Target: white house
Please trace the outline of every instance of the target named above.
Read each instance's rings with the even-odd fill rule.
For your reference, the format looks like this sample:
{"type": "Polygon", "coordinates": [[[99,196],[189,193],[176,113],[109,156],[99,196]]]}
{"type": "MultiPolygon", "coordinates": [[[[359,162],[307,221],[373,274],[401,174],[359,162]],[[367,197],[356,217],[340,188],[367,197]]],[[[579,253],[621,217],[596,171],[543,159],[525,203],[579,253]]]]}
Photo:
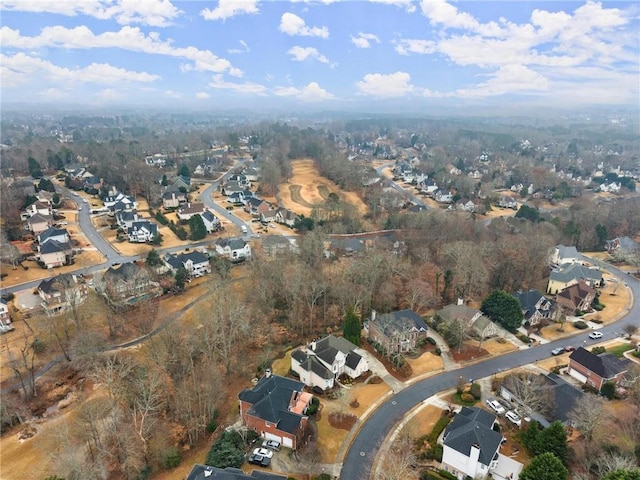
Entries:
{"type": "Polygon", "coordinates": [[[251,258],[251,246],[241,238],[226,238],[217,240],[215,245],[218,255],[223,256],[234,262],[240,262],[251,258]]]}
{"type": "Polygon", "coordinates": [[[48,242],[53,240],[62,243],[70,243],[70,237],[66,229],[60,229],[51,227],[46,230],[38,235],[37,238],[39,245],[41,246],[48,242]]]}
{"type": "Polygon", "coordinates": [[[177,210],[177,215],[180,221],[187,221],[193,216],[197,214],[202,214],[207,210],[204,204],[199,202],[194,203],[187,203],[177,210]]]}
{"type": "Polygon", "coordinates": [[[208,210],[200,214],[206,229],[207,233],[211,233],[215,232],[219,230],[221,226],[219,219],[211,212],[208,210]]]}
{"type": "Polygon", "coordinates": [[[457,413],[452,423],[448,425],[444,432],[442,439],[443,450],[442,463],[442,468],[460,480],[470,477],[474,479],[486,479],[490,474],[495,478],[510,478],[517,479],[522,468],[521,464],[499,454],[499,450],[503,440],[502,434],[492,429],[496,421],[496,416],[486,411],[476,407],[462,407],[461,411],[457,413]],[[501,474],[496,476],[497,471],[501,474]]]}
{"type": "Polygon", "coordinates": [[[127,236],[130,242],[135,243],[145,243],[150,242],[154,240],[158,233],[158,229],[157,225],[147,220],[140,221],[134,222],[133,221],[132,226],[127,229],[127,236]]]}
{"type": "Polygon", "coordinates": [[[187,252],[176,255],[167,254],[164,260],[169,269],[175,274],[179,268],[184,268],[187,272],[189,278],[196,278],[211,273],[211,267],[207,256],[197,251],[187,252]]]}
{"type": "Polygon", "coordinates": [[[551,255],[550,262],[553,265],[569,264],[580,263],[581,259],[579,254],[575,246],[571,246],[557,245],[551,255]]]}
{"type": "Polygon", "coordinates": [[[358,348],[353,344],[344,338],[330,335],[305,346],[295,350],[291,355],[291,369],[299,375],[301,381],[310,387],[317,386],[323,389],[333,388],[335,379],[344,374],[352,378],[357,378],[369,369],[367,360],[357,352],[358,348]]]}
{"type": "Polygon", "coordinates": [[[5,300],[1,299],[0,300],[0,325],[10,325],[11,321],[8,306],[5,300]]]}

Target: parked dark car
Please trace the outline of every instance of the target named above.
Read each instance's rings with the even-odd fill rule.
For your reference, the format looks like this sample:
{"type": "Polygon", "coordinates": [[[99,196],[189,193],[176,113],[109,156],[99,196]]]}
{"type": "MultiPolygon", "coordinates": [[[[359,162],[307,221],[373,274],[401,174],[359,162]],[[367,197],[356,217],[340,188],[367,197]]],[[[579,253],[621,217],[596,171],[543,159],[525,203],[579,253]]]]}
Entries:
{"type": "Polygon", "coordinates": [[[270,465],[271,459],[263,456],[261,455],[253,454],[249,456],[248,461],[251,464],[257,465],[261,466],[266,467],[270,465]]]}

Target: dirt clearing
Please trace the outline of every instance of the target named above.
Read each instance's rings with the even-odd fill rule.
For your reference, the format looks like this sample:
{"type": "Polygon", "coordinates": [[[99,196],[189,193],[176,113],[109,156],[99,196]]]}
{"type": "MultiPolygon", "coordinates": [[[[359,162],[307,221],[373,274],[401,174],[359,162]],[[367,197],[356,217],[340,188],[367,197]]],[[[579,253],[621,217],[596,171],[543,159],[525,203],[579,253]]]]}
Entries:
{"type": "Polygon", "coordinates": [[[363,217],[369,210],[360,197],[352,192],[346,192],[325,177],[321,176],[313,160],[306,159],[292,161],[292,176],[289,182],[279,185],[278,199],[284,207],[298,214],[310,216],[314,207],[321,207],[326,201],[330,193],[336,193],[342,202],[346,202],[355,207],[363,217]]]}

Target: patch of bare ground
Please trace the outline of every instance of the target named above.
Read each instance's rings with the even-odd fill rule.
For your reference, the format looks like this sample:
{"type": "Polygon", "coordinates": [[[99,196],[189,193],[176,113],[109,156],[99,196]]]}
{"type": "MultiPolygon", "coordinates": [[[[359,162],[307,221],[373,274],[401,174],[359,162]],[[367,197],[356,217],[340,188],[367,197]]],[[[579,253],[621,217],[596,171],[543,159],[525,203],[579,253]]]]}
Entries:
{"type": "Polygon", "coordinates": [[[429,373],[439,372],[445,367],[441,356],[439,356],[432,352],[425,351],[415,358],[407,357],[406,360],[411,367],[413,377],[414,376],[418,376],[429,373]]]}
{"type": "Polygon", "coordinates": [[[322,205],[330,193],[336,193],[341,200],[354,206],[363,217],[368,211],[368,207],[356,193],[343,190],[333,182],[320,175],[314,161],[310,159],[292,161],[292,175],[287,183],[279,185],[276,197],[279,199],[279,204],[299,214],[310,216],[313,208],[322,205]]]}
{"type": "Polygon", "coordinates": [[[334,428],[345,430],[349,431],[356,423],[358,418],[354,415],[337,412],[333,412],[329,414],[329,424],[334,428]]]}
{"type": "Polygon", "coordinates": [[[451,353],[455,362],[462,363],[470,362],[475,361],[481,359],[490,355],[488,351],[484,348],[480,348],[476,345],[469,342],[465,342],[461,348],[454,348],[450,350],[451,353]]]}

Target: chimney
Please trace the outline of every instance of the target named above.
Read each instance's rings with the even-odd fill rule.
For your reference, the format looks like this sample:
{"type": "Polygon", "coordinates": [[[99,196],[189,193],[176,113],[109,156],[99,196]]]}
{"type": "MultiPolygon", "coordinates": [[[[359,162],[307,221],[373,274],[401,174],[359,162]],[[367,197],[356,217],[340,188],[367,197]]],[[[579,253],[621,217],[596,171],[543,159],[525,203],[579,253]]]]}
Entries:
{"type": "Polygon", "coordinates": [[[270,368],[267,368],[265,371],[265,376],[266,378],[270,378],[272,374],[272,372],[270,368]]]}
{"type": "Polygon", "coordinates": [[[462,297],[458,297],[457,301],[457,305],[459,306],[464,305],[464,301],[462,297]]]}
{"type": "Polygon", "coordinates": [[[373,308],[371,311],[371,317],[370,315],[371,321],[374,321],[376,318],[376,312],[373,308]]]}

